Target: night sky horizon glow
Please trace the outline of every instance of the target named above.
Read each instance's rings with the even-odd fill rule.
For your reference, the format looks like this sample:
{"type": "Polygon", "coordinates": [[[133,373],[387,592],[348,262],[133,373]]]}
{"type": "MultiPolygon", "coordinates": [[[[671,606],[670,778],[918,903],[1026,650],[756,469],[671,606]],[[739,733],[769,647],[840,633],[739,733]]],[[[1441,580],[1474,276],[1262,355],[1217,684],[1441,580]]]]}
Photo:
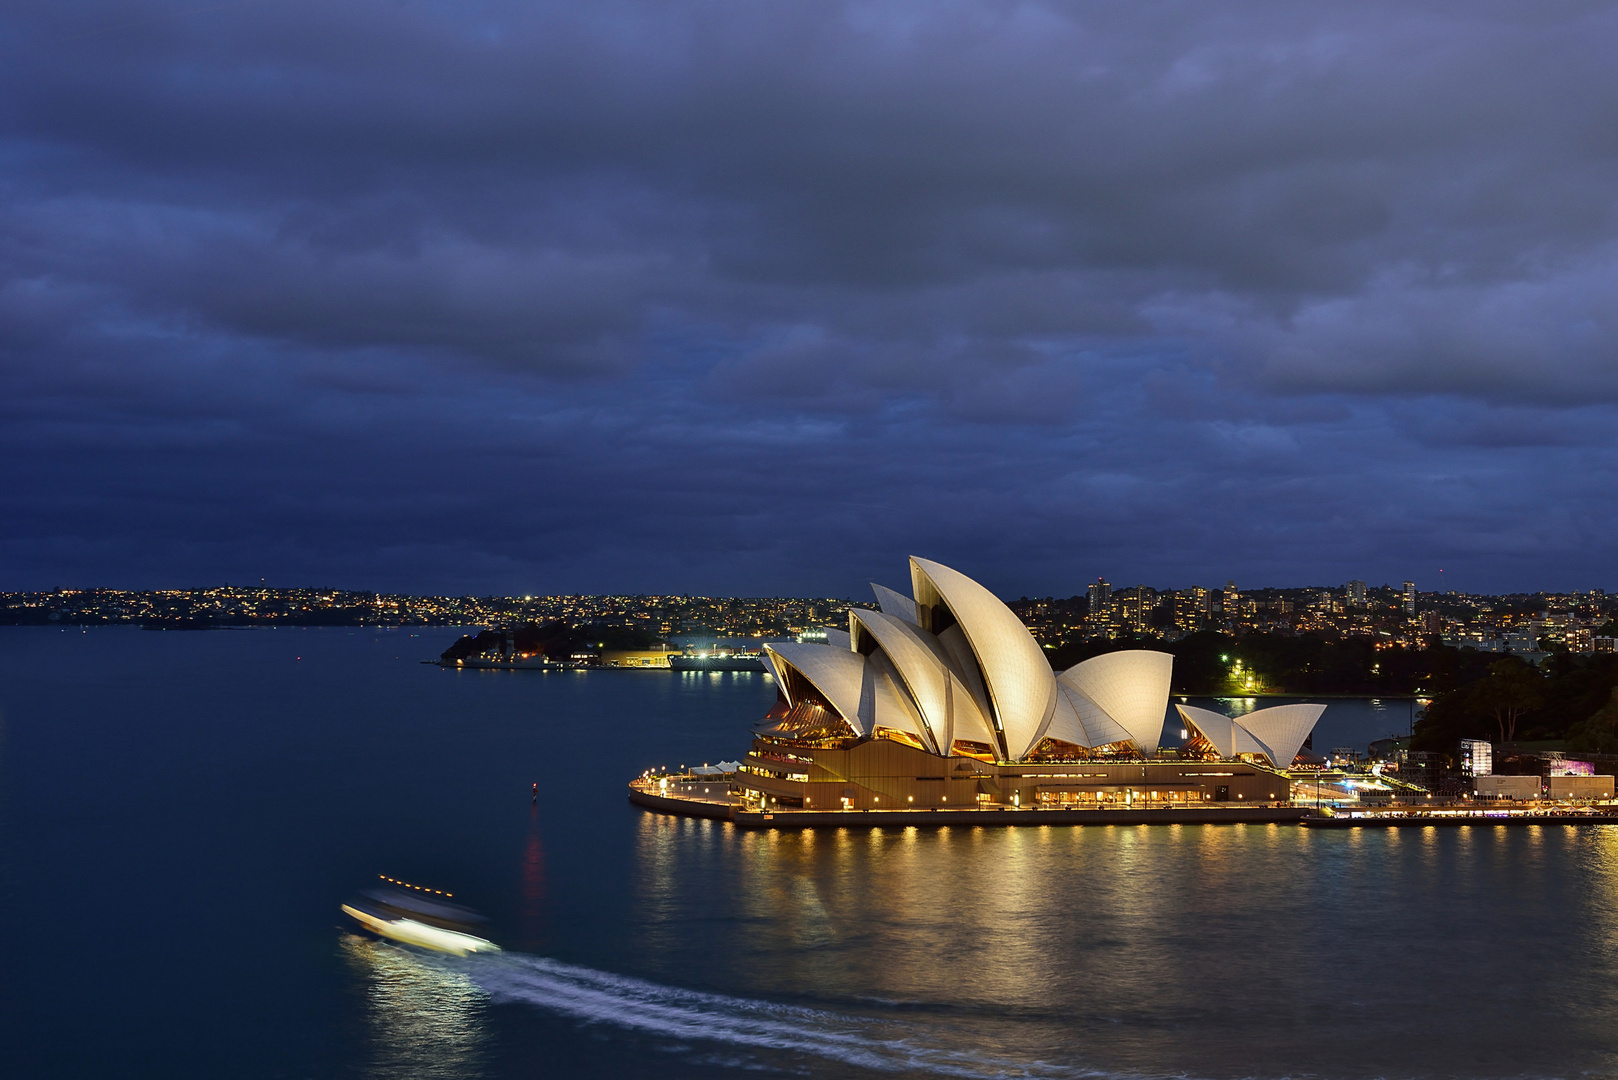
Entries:
{"type": "Polygon", "coordinates": [[[295,0],[209,4],[15,0],[0,17],[0,589],[185,587],[232,581],[446,594],[662,593],[847,596],[874,580],[902,587],[911,553],[955,565],[1003,595],[1073,595],[1100,574],[1118,585],[1339,585],[1348,578],[1485,592],[1618,588],[1618,11],[1612,4],[1384,3],[545,3],[295,0]]]}

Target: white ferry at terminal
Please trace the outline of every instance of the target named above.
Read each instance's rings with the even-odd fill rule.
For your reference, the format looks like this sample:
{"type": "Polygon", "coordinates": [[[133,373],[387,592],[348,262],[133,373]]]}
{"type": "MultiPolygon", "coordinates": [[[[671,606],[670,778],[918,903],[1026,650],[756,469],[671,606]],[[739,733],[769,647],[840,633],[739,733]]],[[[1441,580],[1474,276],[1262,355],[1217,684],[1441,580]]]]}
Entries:
{"type": "Polygon", "coordinates": [[[668,657],[668,666],[671,670],[686,672],[763,672],[768,671],[762,650],[756,651],[719,649],[711,652],[672,653],[668,657]]]}

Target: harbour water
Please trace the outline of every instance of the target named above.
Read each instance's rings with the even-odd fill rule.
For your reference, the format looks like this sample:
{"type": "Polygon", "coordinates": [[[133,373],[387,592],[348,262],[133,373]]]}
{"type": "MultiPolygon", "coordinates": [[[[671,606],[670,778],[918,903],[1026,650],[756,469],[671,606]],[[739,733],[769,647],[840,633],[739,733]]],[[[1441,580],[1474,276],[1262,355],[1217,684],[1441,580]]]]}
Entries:
{"type": "MultiPolygon", "coordinates": [[[[0,984],[0,1074],[22,1077],[668,1077],[789,1076],[1503,1078],[1618,1074],[1618,827],[1316,832],[1284,827],[970,828],[740,832],[720,823],[651,816],[625,804],[623,782],[644,768],[735,756],[774,691],[760,674],[454,672],[428,666],[455,631],[290,630],[169,633],[0,629],[0,914],[8,931],[0,984]],[[497,957],[427,957],[350,935],[335,907],[379,873],[445,888],[490,916],[497,957]]],[[[1332,702],[1317,749],[1388,735],[1407,706],[1332,702]]]]}

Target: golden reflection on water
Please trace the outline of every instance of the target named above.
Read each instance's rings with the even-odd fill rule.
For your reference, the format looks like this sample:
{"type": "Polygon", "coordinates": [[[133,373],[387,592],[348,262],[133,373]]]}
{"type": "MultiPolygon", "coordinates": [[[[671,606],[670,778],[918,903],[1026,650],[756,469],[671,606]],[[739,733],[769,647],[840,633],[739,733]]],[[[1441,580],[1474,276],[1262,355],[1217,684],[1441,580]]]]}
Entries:
{"type": "Polygon", "coordinates": [[[1208,1070],[1210,1060],[1274,1075],[1321,1065],[1318,1046],[1330,1043],[1332,1061],[1358,1061],[1356,1075],[1459,1069],[1483,1076],[1501,1054],[1522,1065],[1579,1051],[1590,1069],[1618,1064],[1604,1055],[1618,1010],[1618,827],[1479,827],[1318,831],[1269,824],[994,828],[976,826],[748,831],[644,815],[637,838],[639,916],[633,931],[649,970],[676,982],[692,963],[713,964],[728,991],[765,997],[803,995],[847,1007],[864,1001],[950,1007],[950,1015],[1037,1017],[1062,1045],[1146,1071],[1208,1070]],[[1359,1037],[1367,1024],[1410,1034],[1366,1042],[1359,1037]]]}
{"type": "Polygon", "coordinates": [[[435,1080],[474,1080],[483,1076],[488,1036],[485,1013],[488,996],[466,976],[408,950],[356,935],[344,934],[339,945],[347,965],[363,980],[367,1011],[367,1029],[371,1052],[365,1075],[376,1080],[406,1080],[419,1077],[435,1080]]]}
{"type": "MultiPolygon", "coordinates": [[[[957,1000],[963,993],[973,1001],[1061,1008],[1075,981],[1115,983],[1124,974],[1143,996],[1150,993],[1152,972],[1178,979],[1174,940],[1210,918],[1253,919],[1254,859],[1266,864],[1262,880],[1296,880],[1302,830],[1269,827],[1177,826],[1164,829],[1143,826],[999,828],[969,827],[727,831],[720,846],[729,860],[724,891],[737,908],[727,947],[739,958],[734,968],[749,990],[864,995],[901,1000],[957,1000]]],[[[695,882],[708,881],[717,851],[689,843],[692,831],[674,818],[645,815],[639,825],[637,890],[645,920],[640,929],[648,948],[672,947],[704,908],[695,882]]],[[[1308,896],[1301,892],[1279,908],[1273,896],[1264,900],[1269,933],[1295,922],[1308,896]]]]}
{"type": "Polygon", "coordinates": [[[1590,949],[1599,956],[1602,963],[1609,966],[1618,966],[1618,827],[1609,825],[1586,830],[1580,836],[1581,845],[1589,856],[1587,862],[1591,880],[1588,892],[1591,898],[1592,914],[1596,916],[1604,931],[1590,942],[1590,949]]]}

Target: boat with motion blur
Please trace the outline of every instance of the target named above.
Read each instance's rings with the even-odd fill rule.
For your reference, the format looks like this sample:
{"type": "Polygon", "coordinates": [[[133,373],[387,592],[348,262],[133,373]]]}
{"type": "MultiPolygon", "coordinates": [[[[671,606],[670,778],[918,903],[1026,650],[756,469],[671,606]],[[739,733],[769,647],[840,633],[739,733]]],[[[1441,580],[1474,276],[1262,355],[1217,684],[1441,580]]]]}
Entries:
{"type": "Polygon", "coordinates": [[[482,936],[487,920],[477,912],[444,899],[450,894],[397,882],[384,877],[393,887],[367,889],[341,906],[341,910],[369,932],[385,939],[421,948],[463,956],[473,953],[500,952],[499,947],[482,936]]]}

